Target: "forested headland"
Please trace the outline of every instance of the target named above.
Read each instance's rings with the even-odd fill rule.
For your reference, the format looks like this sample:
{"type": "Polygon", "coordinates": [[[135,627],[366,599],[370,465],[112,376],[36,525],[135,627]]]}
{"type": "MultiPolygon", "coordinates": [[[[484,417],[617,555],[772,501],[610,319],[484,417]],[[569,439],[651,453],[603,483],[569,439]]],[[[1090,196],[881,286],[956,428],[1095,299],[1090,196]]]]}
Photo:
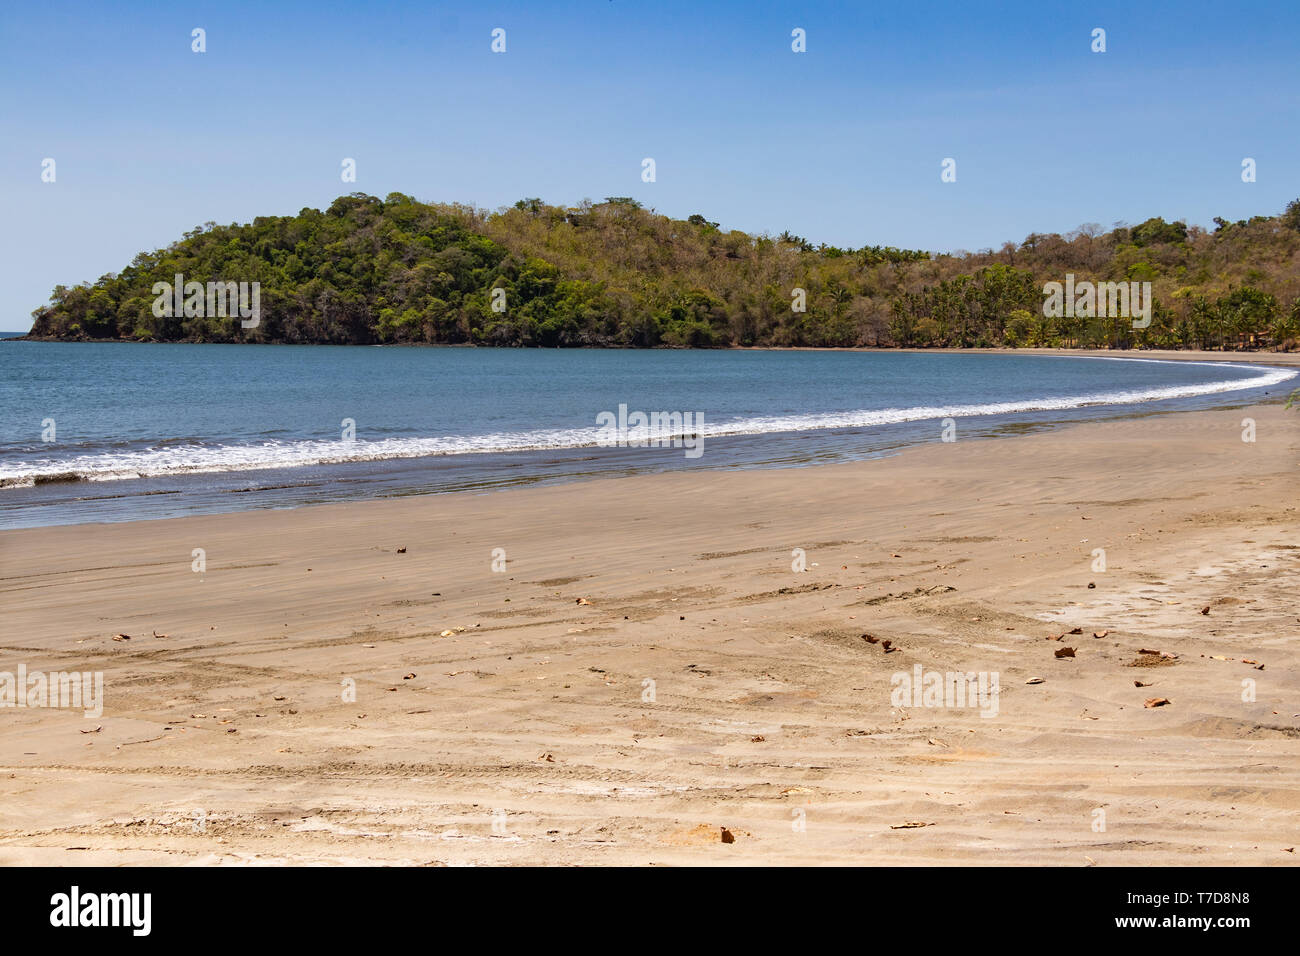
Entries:
{"type": "Polygon", "coordinates": [[[1300,348],[1300,199],[1279,215],[1232,222],[1216,218],[1214,231],[1158,218],[1105,230],[1091,223],[1066,234],[1034,234],[996,249],[946,255],[876,245],[853,249],[818,244],[786,232],[774,237],[725,229],[701,215],[672,220],[625,196],[561,207],[530,198],[495,212],[454,204],[428,204],[395,192],[383,199],[358,193],[337,198],[328,209],[223,226],[208,222],[164,249],[140,253],[121,271],[81,285],[55,287],[49,304],[35,310],[31,337],[76,340],[368,344],[456,344],[553,347],[945,347],[1300,348]],[[1070,275],[1078,281],[1150,283],[1154,301],[1149,327],[1135,329],[1127,318],[1045,317],[1043,285],[1070,275]],[[261,317],[254,328],[204,309],[157,309],[156,284],[172,284],[176,275],[198,282],[259,282],[261,317]]]}

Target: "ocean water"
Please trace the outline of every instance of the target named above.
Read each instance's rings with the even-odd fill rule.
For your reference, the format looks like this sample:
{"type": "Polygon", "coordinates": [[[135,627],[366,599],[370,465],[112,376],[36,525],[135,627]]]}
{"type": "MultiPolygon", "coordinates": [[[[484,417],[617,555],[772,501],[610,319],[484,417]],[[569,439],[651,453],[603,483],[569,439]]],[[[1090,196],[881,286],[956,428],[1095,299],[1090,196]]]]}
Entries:
{"type": "Polygon", "coordinates": [[[1297,372],[1264,366],[1020,354],[757,351],[615,351],[43,343],[5,342],[0,351],[0,527],[129,520],[373,497],[473,489],[669,469],[788,466],[882,455],[916,442],[939,441],[944,418],[955,419],[959,440],[1098,418],[1247,403],[1284,393],[1297,372]],[[656,432],[637,426],[635,412],[683,413],[656,432]],[[611,431],[609,420],[631,422],[629,433],[611,431]]]}

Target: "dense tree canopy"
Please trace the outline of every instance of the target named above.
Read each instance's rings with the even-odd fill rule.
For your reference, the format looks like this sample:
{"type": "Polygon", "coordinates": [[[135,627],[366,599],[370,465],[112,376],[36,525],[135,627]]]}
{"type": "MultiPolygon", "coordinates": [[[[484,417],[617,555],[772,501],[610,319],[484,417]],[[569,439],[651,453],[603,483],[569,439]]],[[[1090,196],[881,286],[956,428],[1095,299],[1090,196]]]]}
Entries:
{"type": "Polygon", "coordinates": [[[995,251],[943,255],[876,245],[853,249],[814,244],[787,231],[775,237],[726,230],[699,214],[674,221],[625,196],[560,208],[531,197],[492,214],[462,205],[426,204],[395,192],[382,200],[361,193],[340,197],[329,208],[223,226],[208,222],[165,249],[139,254],[125,269],[88,284],[55,287],[50,304],[34,311],[33,336],[67,339],[368,344],[427,343],[526,346],[913,346],[1291,347],[1300,336],[1300,199],[1279,216],[1229,222],[1218,218],[1215,233],[1158,218],[1105,232],[1089,224],[1065,236],[1036,234],[995,251]],[[1043,284],[1069,275],[1096,282],[1151,282],[1155,301],[1150,328],[1112,318],[1045,318],[1043,284]],[[260,282],[261,322],[253,329],[222,315],[156,315],[154,283],[171,283],[178,273],[190,282],[260,282]]]}

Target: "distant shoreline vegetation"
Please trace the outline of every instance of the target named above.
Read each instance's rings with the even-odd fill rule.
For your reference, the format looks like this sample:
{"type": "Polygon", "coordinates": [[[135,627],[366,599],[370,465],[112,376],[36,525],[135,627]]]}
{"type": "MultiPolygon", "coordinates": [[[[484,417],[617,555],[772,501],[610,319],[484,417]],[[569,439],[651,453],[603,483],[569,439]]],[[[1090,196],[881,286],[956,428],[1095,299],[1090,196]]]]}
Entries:
{"type": "Polygon", "coordinates": [[[30,338],[52,340],[312,344],[407,344],[548,347],[1011,347],[1289,349],[1300,347],[1300,199],[1278,216],[1216,222],[1215,232],[1157,218],[1107,231],[1092,223],[1066,234],[1035,234],[999,249],[948,255],[878,246],[847,249],[811,243],[786,231],[776,237],[724,230],[700,215],[674,221],[625,196],[560,208],[529,198],[494,213],[459,204],[425,204],[397,192],[381,199],[359,193],[337,198],[328,210],[304,209],[296,216],[256,218],[250,225],[205,223],[165,249],[138,254],[126,268],[92,283],[55,287],[49,304],[34,310],[30,338]],[[1068,276],[1095,283],[1151,283],[1146,327],[1119,315],[1045,314],[1045,287],[1068,276]],[[179,274],[207,283],[257,283],[261,290],[261,321],[253,327],[201,307],[155,310],[154,284],[173,283],[179,274]]]}

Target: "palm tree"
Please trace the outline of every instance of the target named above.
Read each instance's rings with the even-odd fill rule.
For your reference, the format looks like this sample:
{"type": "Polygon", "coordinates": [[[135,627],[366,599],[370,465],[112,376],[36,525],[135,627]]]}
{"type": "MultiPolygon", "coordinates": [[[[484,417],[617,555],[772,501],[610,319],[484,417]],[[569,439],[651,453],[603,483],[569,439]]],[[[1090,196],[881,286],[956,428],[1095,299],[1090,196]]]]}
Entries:
{"type": "Polygon", "coordinates": [[[1217,333],[1219,340],[1220,348],[1226,350],[1226,336],[1231,321],[1223,298],[1211,305],[1204,297],[1198,297],[1197,301],[1194,306],[1194,312],[1204,321],[1207,339],[1211,333],[1217,333]]]}
{"type": "Polygon", "coordinates": [[[1278,345],[1290,339],[1300,337],[1300,298],[1298,298],[1289,313],[1278,313],[1275,318],[1270,331],[1274,345],[1278,345]]]}
{"type": "Polygon", "coordinates": [[[1197,297],[1193,302],[1191,310],[1191,333],[1200,347],[1204,349],[1213,325],[1214,309],[1203,295],[1197,297]]]}
{"type": "Polygon", "coordinates": [[[853,296],[851,291],[845,287],[836,283],[829,291],[829,295],[834,305],[834,315],[837,320],[842,317],[845,306],[852,301],[853,296]]]}

